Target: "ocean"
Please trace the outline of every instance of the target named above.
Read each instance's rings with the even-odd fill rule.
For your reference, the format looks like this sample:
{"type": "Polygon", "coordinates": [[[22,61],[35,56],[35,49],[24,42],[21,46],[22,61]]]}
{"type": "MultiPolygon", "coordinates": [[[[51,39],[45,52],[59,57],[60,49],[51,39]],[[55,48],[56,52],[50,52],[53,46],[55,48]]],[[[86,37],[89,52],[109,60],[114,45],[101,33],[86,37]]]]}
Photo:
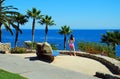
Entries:
{"type": "MultiPolygon", "coordinates": [[[[114,31],[112,30],[91,30],[87,29],[89,30],[73,30],[72,34],[74,35],[75,41],[75,46],[76,50],[78,50],[77,46],[78,42],[96,42],[101,43],[101,34],[104,34],[108,31],[114,31]]],[[[59,32],[58,34],[59,30],[49,30],[48,33],[48,43],[56,45],[58,49],[64,49],[63,45],[64,41],[64,36],[59,34],[59,32]]],[[[22,32],[24,33],[20,34],[19,35],[18,45],[16,46],[24,46],[24,41],[31,41],[32,39],[31,29],[22,29],[22,32]]],[[[15,34],[13,36],[7,31],[4,29],[2,31],[2,42],[10,42],[11,44],[12,49],[14,46],[15,34]]],[[[35,42],[44,42],[45,36],[45,32],[46,31],[42,30],[37,29],[36,31],[35,29],[35,34],[34,38],[35,42]]],[[[70,35],[67,35],[67,40],[69,39],[70,35]]],[[[67,42],[66,46],[67,44],[67,49],[69,49],[68,44],[67,42]]],[[[13,29],[14,33],[15,33],[15,29],[14,31],[13,29]]],[[[120,29],[119,30],[120,32],[120,29]]]]}

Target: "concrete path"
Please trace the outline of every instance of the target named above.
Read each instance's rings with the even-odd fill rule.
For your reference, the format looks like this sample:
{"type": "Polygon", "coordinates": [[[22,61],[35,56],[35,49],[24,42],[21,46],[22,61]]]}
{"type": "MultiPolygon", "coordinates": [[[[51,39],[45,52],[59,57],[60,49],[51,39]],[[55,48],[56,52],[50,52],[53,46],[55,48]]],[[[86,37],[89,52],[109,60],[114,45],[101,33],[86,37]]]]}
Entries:
{"type": "Polygon", "coordinates": [[[87,75],[81,74],[81,73],[68,70],[57,67],[54,66],[50,64],[36,59],[36,57],[24,57],[26,58],[18,56],[9,54],[0,54],[0,68],[11,72],[17,73],[30,79],[98,79],[98,78],[87,75]]]}
{"type": "Polygon", "coordinates": [[[55,57],[55,59],[51,64],[55,66],[67,69],[78,72],[89,75],[91,75],[91,76],[96,74],[96,72],[99,72],[108,74],[112,74],[108,68],[106,66],[95,60],[88,58],[77,56],[71,56],[68,55],[64,56],[59,56],[55,57]]]}

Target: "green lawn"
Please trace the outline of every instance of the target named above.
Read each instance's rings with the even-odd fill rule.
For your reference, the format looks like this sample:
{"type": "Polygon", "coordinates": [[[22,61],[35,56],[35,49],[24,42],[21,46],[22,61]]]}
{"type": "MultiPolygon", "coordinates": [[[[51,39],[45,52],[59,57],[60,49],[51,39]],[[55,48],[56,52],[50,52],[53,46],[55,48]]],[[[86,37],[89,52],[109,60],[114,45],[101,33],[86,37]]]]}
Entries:
{"type": "Polygon", "coordinates": [[[23,77],[18,74],[15,74],[4,70],[0,69],[0,79],[29,79],[24,77],[23,77]]]}

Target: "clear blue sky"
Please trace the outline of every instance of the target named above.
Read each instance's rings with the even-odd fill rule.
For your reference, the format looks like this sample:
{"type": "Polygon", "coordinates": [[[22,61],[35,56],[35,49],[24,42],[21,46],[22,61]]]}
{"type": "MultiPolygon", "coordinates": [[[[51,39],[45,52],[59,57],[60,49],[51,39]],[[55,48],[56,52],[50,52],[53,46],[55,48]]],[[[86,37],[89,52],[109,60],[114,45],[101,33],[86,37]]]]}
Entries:
{"type": "MultiPolygon", "coordinates": [[[[13,5],[13,6],[18,8],[19,9],[18,11],[24,14],[26,14],[26,12],[28,9],[31,10],[33,6],[34,7],[42,11],[40,12],[44,15],[48,14],[46,15],[52,16],[52,18],[55,22],[56,26],[50,27],[48,28],[51,29],[60,29],[62,25],[67,25],[71,27],[71,29],[120,29],[120,0],[6,0],[5,3],[5,5],[13,5]]],[[[31,28],[32,22],[31,24],[31,19],[28,23],[23,26],[20,27],[22,28],[31,28]]],[[[36,23],[36,28],[40,29],[45,27],[36,23]]]]}

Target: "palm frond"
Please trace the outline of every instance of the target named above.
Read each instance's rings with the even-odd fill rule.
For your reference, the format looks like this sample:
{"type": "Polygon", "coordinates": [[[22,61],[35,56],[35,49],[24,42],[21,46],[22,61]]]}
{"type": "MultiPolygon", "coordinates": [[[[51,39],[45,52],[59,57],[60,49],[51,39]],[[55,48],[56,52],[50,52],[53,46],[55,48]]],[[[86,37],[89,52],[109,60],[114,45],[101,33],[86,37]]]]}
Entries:
{"type": "Polygon", "coordinates": [[[10,26],[8,26],[8,25],[5,21],[3,24],[5,27],[7,31],[9,31],[13,36],[13,33],[11,29],[10,30],[10,26]]]}
{"type": "Polygon", "coordinates": [[[36,9],[37,8],[32,8],[31,12],[30,10],[27,10],[27,15],[32,18],[38,19],[38,18],[40,15],[41,11],[36,9]]]}
{"type": "Polygon", "coordinates": [[[10,23],[13,27],[14,28],[22,34],[22,30],[18,27],[16,27],[18,26],[12,23],[10,23]]]}
{"type": "Polygon", "coordinates": [[[0,4],[1,4],[6,0],[0,0],[0,4]]]}
{"type": "Polygon", "coordinates": [[[72,33],[72,31],[69,26],[65,25],[60,27],[62,28],[59,30],[60,35],[61,34],[68,34],[72,33]]]}
{"type": "Polygon", "coordinates": [[[51,16],[45,15],[44,18],[43,16],[39,22],[41,25],[46,24],[47,25],[51,25],[49,26],[55,25],[54,21],[50,19],[52,19],[52,17],[51,16]]]}

